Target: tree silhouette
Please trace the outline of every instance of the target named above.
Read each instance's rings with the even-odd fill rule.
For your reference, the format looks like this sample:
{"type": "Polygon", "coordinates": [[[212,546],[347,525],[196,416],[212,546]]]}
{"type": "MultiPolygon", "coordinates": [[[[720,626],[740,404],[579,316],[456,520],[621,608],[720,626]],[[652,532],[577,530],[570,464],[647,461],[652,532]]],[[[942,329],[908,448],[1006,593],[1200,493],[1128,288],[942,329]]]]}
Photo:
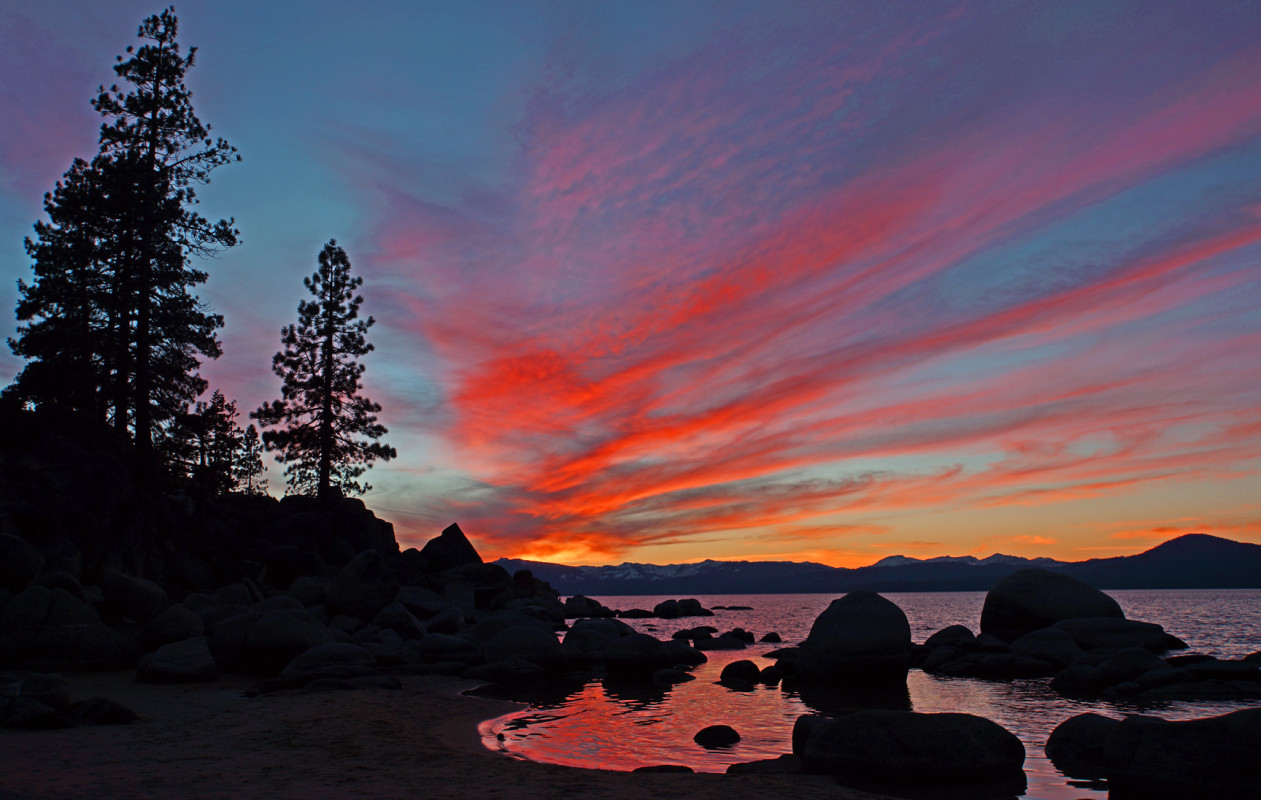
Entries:
{"type": "Polygon", "coordinates": [[[232,219],[211,223],[195,212],[195,185],[207,183],[212,169],[240,157],[224,139],[213,140],[193,110],[183,75],[194,65],[196,47],[181,55],[173,8],[144,20],[138,34],[145,44],[125,49],[130,58],[118,57],[114,70],[126,85],[100,89],[91,104],[105,119],[100,130],[100,151],[90,164],[79,159],[44,202],[50,222],[36,224],[36,238],[26,244],[34,263],[35,282],[20,285],[19,321],[27,323],[10,344],[15,353],[31,360],[7,395],[36,408],[63,408],[111,421],[119,433],[133,437],[142,477],[151,475],[154,438],[206,388],[197,372],[201,356],[217,358],[221,351],[215,333],[224,321],[207,311],[190,290],[208,277],[188,264],[190,256],[211,254],[238,241],[232,219]]]}
{"type": "Polygon", "coordinates": [[[255,425],[249,424],[243,432],[233,467],[234,488],[250,495],[261,495],[266,493],[267,481],[262,457],[263,447],[258,430],[255,425]]]}
{"type": "Polygon", "coordinates": [[[358,318],[363,297],[355,293],[364,279],[350,276],[351,264],[344,250],[331,239],[319,255],[319,269],[303,283],[316,300],[299,302],[297,324],[282,328],[283,349],[273,358],[273,370],[282,380],[282,399],[263,406],[251,414],[264,428],[279,428],[262,433],[267,450],[278,450],[277,461],[288,464],[284,473],[291,489],[327,499],[333,489],[356,494],[368,491],[372,486],[355,481],[376,459],[389,460],[397,455],[394,448],[376,441],[388,431],[375,417],[382,407],[359,394],[364,366],[356,360],[374,349],[365,336],[375,320],[358,318]]]}

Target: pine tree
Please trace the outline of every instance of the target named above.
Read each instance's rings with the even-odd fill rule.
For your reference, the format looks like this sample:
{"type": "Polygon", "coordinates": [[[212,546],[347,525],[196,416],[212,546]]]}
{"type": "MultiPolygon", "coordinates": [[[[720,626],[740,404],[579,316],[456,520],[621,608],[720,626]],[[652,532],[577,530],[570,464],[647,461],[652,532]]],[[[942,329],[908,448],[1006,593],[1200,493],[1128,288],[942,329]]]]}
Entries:
{"type": "Polygon", "coordinates": [[[119,374],[129,378],[113,382],[114,421],[121,431],[130,423],[142,469],[149,468],[155,426],[171,418],[206,387],[197,373],[198,355],[215,358],[221,353],[214,333],[222,324],[222,317],[208,313],[189,289],[207,279],[206,273],[189,267],[189,255],[208,255],[238,242],[232,219],[211,223],[191,209],[197,203],[195,185],[207,183],[212,169],[240,158],[224,139],[211,140],[210,129],[195,115],[183,76],[195,63],[196,47],[183,56],[177,41],[178,21],[171,7],[143,21],[137,34],[146,44],[127,48],[128,60],[120,56],[114,70],[131,88],[100,88],[92,106],[105,118],[100,135],[101,153],[129,175],[132,190],[117,238],[116,290],[128,315],[121,326],[128,346],[118,348],[119,374]]]}
{"type": "Polygon", "coordinates": [[[365,336],[375,319],[359,319],[359,310],[364,298],[356,293],[364,279],[350,276],[351,264],[344,250],[331,240],[319,254],[319,269],[303,283],[316,300],[299,302],[297,324],[282,328],[283,349],[273,358],[273,370],[282,381],[282,397],[250,414],[265,428],[278,428],[262,433],[267,450],[278,450],[277,461],[288,464],[285,472],[288,485],[298,492],[327,498],[334,488],[344,493],[364,493],[372,488],[355,480],[377,460],[388,460],[396,456],[394,448],[376,441],[388,431],[375,417],[382,407],[359,394],[364,366],[356,360],[374,349],[365,336]]]}
{"type": "Polygon", "coordinates": [[[255,425],[249,424],[243,433],[233,466],[234,488],[249,495],[261,495],[266,493],[267,483],[263,461],[263,447],[258,430],[255,425]]]}

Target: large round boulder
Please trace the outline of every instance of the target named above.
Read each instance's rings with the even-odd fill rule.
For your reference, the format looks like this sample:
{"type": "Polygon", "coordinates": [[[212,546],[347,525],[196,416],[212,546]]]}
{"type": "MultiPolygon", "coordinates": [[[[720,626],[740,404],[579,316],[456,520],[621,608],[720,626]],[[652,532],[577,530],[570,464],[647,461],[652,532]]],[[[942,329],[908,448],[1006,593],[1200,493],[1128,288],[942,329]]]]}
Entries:
{"type": "Polygon", "coordinates": [[[838,775],[842,782],[860,786],[902,786],[911,783],[920,785],[1018,783],[1023,784],[1024,746],[1014,734],[988,719],[961,713],[924,714],[904,711],[870,710],[822,721],[813,720],[805,732],[803,759],[807,771],[838,775]]]}
{"type": "Polygon", "coordinates": [[[1097,589],[1067,575],[1043,569],[1023,569],[1001,578],[988,592],[983,606],[980,623],[981,630],[1009,642],[1033,631],[1049,627],[1062,620],[1086,617],[1124,618],[1124,614],[1115,600],[1097,589]]]}
{"type": "Polygon", "coordinates": [[[609,617],[599,619],[582,619],[575,622],[565,634],[563,642],[566,647],[570,647],[586,658],[599,658],[607,646],[623,636],[634,631],[627,624],[609,617]]]}
{"type": "Polygon", "coordinates": [[[867,591],[855,591],[833,601],[816,619],[806,640],[795,654],[795,671],[799,677],[807,679],[842,679],[854,677],[865,679],[904,679],[910,666],[911,650],[910,626],[906,615],[897,605],[875,593],[867,591]]]}
{"type": "Polygon", "coordinates": [[[169,606],[165,590],[155,582],[124,573],[112,568],[105,568],[102,573],[100,587],[108,603],[121,614],[141,623],[149,623],[169,606]]]}
{"type": "Polygon", "coordinates": [[[1065,720],[1052,731],[1045,746],[1046,754],[1056,768],[1069,777],[1081,779],[1099,779],[1106,777],[1106,770],[1103,762],[1105,741],[1121,721],[1094,713],[1084,713],[1065,720]]]}
{"type": "Polygon", "coordinates": [[[622,679],[637,679],[648,680],[656,670],[672,666],[673,660],[665,643],[648,634],[640,633],[633,633],[622,637],[610,643],[604,648],[603,657],[606,669],[611,677],[622,679]]]}

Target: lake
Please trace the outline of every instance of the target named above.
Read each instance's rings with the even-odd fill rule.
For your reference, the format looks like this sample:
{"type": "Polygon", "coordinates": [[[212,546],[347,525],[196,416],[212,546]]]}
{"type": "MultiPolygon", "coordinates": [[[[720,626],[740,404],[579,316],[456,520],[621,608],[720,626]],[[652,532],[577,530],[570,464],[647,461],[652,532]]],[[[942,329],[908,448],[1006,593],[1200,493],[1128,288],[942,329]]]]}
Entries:
{"type": "MultiPolygon", "coordinates": [[[[594,681],[563,695],[518,697],[531,708],[482,723],[481,734],[488,748],[531,760],[591,768],[630,770],[643,765],[680,764],[705,772],[724,772],[729,764],[775,757],[791,751],[791,728],[797,716],[838,706],[907,707],[919,712],[957,711],[987,717],[1017,734],[1026,747],[1027,800],[1106,799],[1106,791],[1067,780],[1044,756],[1043,747],[1049,734],[1062,720],[1089,711],[1117,717],[1140,712],[1174,720],[1211,716],[1246,707],[1246,703],[1180,701],[1141,705],[1114,700],[1087,701],[1063,698],[1049,688],[1049,679],[994,681],[929,675],[917,669],[908,674],[906,697],[817,698],[763,685],[750,692],[734,691],[715,684],[725,664],[747,658],[764,668],[774,662],[765,653],[804,640],[815,618],[837,595],[828,594],[782,594],[778,595],[696,595],[704,606],[749,606],[752,610],[716,610],[714,618],[626,619],[636,629],[666,640],[677,630],[709,624],[724,632],[739,626],[761,638],[766,632],[779,632],[784,644],[756,644],[743,651],[708,651],[709,662],[692,670],[697,680],[667,688],[631,690],[594,681]],[[707,750],[692,742],[696,731],[713,724],[729,724],[741,734],[741,741],[727,749],[707,750]]],[[[1185,653],[1202,653],[1222,658],[1239,658],[1261,649],[1261,590],[1125,590],[1107,592],[1120,603],[1128,618],[1158,623],[1189,644],[1185,653]]],[[[916,643],[950,624],[965,624],[977,633],[985,592],[884,593],[907,614],[916,643]]],[[[650,608],[669,597],[639,595],[595,598],[614,609],[650,608]]]]}

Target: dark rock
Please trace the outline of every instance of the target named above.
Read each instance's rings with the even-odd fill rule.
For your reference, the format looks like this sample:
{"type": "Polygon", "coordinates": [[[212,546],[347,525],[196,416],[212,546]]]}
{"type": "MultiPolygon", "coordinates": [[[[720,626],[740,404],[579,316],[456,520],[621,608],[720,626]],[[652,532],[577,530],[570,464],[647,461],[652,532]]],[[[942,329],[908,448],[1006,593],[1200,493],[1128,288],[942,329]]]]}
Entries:
{"type": "Polygon", "coordinates": [[[360,553],[337,572],[329,589],[326,604],[333,614],[344,613],[366,620],[371,620],[376,613],[395,600],[399,592],[399,586],[394,576],[386,567],[382,554],[374,550],[368,550],[360,553]]]}
{"type": "Polygon", "coordinates": [[[45,704],[28,698],[19,697],[10,705],[8,714],[4,720],[4,726],[14,728],[36,730],[46,730],[68,728],[72,724],[64,713],[45,704]]]}
{"type": "Polygon", "coordinates": [[[1022,569],[998,580],[987,594],[981,614],[981,630],[1010,642],[1029,632],[1049,627],[1062,620],[1089,617],[1123,619],[1124,615],[1116,601],[1097,589],[1066,575],[1043,569],[1022,569]]]}
{"type": "Polygon", "coordinates": [[[933,634],[925,641],[925,645],[932,648],[947,646],[953,647],[963,650],[969,649],[975,642],[975,636],[970,629],[962,625],[951,625],[933,634]]]}
{"type": "Polygon", "coordinates": [[[1099,666],[1106,686],[1134,680],[1144,673],[1169,667],[1164,661],[1150,652],[1139,647],[1128,647],[1119,650],[1107,657],[1099,666]]]}
{"type": "Polygon", "coordinates": [[[542,665],[530,660],[519,658],[509,658],[495,661],[488,660],[485,664],[471,667],[464,671],[462,677],[474,680],[508,684],[518,684],[536,681],[544,677],[547,671],[542,665]]]}
{"type": "Polygon", "coordinates": [[[693,740],[702,747],[709,749],[732,746],[741,740],[740,734],[735,729],[725,725],[713,725],[702,729],[694,735],[693,740]]]}
{"type": "Polygon", "coordinates": [[[323,577],[330,569],[315,551],[292,545],[272,547],[263,554],[265,582],[278,589],[289,589],[295,580],[302,576],[323,577]]]}
{"type": "Polygon", "coordinates": [[[906,616],[897,605],[873,592],[856,591],[834,601],[816,619],[806,640],[797,652],[794,665],[795,674],[805,679],[828,680],[853,678],[866,679],[904,679],[910,663],[910,627],[906,616]]]}
{"type": "Polygon", "coordinates": [[[683,616],[713,616],[713,611],[704,608],[698,600],[693,598],[679,599],[678,604],[683,616]]]}
{"type": "Polygon", "coordinates": [[[773,775],[796,774],[802,771],[802,763],[800,758],[790,754],[786,754],[773,759],[765,759],[756,761],[739,763],[729,765],[726,771],[727,774],[769,774],[773,775]]]}
{"type": "Polygon", "coordinates": [[[73,704],[70,710],[70,721],[74,724],[115,725],[132,723],[139,720],[139,716],[132,710],[117,702],[104,697],[95,697],[85,701],[73,704]]]}
{"type": "Polygon", "coordinates": [[[727,664],[721,672],[719,682],[724,684],[730,681],[736,681],[751,688],[753,684],[758,682],[761,670],[755,663],[749,660],[738,660],[727,664]]]}
{"type": "Polygon", "coordinates": [[[425,625],[406,609],[404,605],[396,600],[383,608],[373,617],[371,624],[381,628],[392,630],[404,639],[418,639],[424,637],[426,630],[425,625]]]}
{"type": "MultiPolygon", "coordinates": [[[[401,586],[397,598],[414,616],[427,622],[440,613],[451,608],[451,602],[431,589],[425,587],[401,586]]],[[[461,615],[460,624],[463,620],[461,615]]]]}
{"type": "Polygon", "coordinates": [[[424,557],[429,573],[441,572],[472,564],[482,564],[483,561],[457,524],[454,523],[442,531],[440,535],[429,540],[421,550],[420,555],[424,557]]]}
{"type": "Polygon", "coordinates": [[[1261,798],[1261,762],[1256,756],[1261,750],[1261,708],[1250,708],[1215,717],[1188,721],[1168,721],[1147,717],[1130,717],[1118,724],[1105,740],[1104,761],[1110,792],[1119,796],[1127,792],[1136,797],[1163,796],[1261,798]]]}
{"type": "Polygon", "coordinates": [[[1050,684],[1052,689],[1062,694],[1076,696],[1092,694],[1102,689],[1107,683],[1102,671],[1097,667],[1084,664],[1074,664],[1064,669],[1055,675],[1050,684]]]}
{"type": "Polygon", "coordinates": [[[455,607],[448,607],[426,621],[425,625],[427,632],[454,635],[463,630],[465,622],[464,612],[460,609],[455,607]]]}
{"type": "Polygon", "coordinates": [[[795,721],[791,735],[792,753],[799,758],[803,758],[805,753],[805,747],[810,735],[817,726],[831,719],[823,715],[813,714],[806,714],[798,717],[795,721]]]}
{"type": "Polygon", "coordinates": [[[22,677],[18,690],[17,697],[36,701],[59,711],[67,710],[71,704],[68,689],[68,680],[63,676],[58,674],[42,673],[32,673],[22,677]]]}
{"type": "Polygon", "coordinates": [[[924,714],[900,711],[870,710],[815,724],[806,741],[803,760],[806,770],[838,775],[843,782],[872,782],[895,785],[914,784],[929,785],[982,782],[987,784],[997,779],[1023,781],[1024,747],[1018,738],[998,724],[984,718],[958,713],[924,714]]]}
{"type": "Polygon", "coordinates": [[[783,641],[777,632],[768,632],[761,637],[760,642],[767,643],[780,643],[783,641]]]}
{"type": "Polygon", "coordinates": [[[644,609],[631,608],[617,611],[617,617],[627,619],[642,619],[655,617],[652,611],[644,609]]]}
{"type": "Polygon", "coordinates": [[[669,656],[674,664],[682,664],[694,667],[707,662],[708,658],[698,649],[688,646],[685,641],[671,640],[664,643],[669,656]]]}
{"type": "Polygon", "coordinates": [[[165,590],[153,581],[133,576],[111,568],[105,568],[102,573],[100,586],[108,603],[121,614],[143,624],[151,621],[169,606],[165,590]]]}
{"type": "Polygon", "coordinates": [[[653,609],[654,616],[663,619],[675,619],[684,616],[683,612],[677,600],[669,599],[656,604],[653,609]]]}
{"type": "Polygon", "coordinates": [[[695,680],[695,676],[683,669],[675,667],[670,667],[654,671],[651,677],[651,681],[655,684],[660,685],[673,685],[690,681],[695,680]]]}
{"type": "Polygon", "coordinates": [[[1068,632],[1083,650],[1112,649],[1139,647],[1155,652],[1165,652],[1168,648],[1168,638],[1162,627],[1157,624],[1124,619],[1102,618],[1072,618],[1056,622],[1053,627],[1068,632]]]}
{"type": "Polygon", "coordinates": [[[483,662],[483,652],[481,647],[465,638],[459,636],[430,632],[419,642],[418,651],[426,662],[458,661],[467,666],[483,662]]]}
{"type": "Polygon", "coordinates": [[[431,575],[430,580],[434,587],[452,604],[470,613],[480,610],[492,611],[504,608],[515,599],[510,575],[501,565],[477,563],[464,565],[431,575]]]}
{"type": "Polygon", "coordinates": [[[36,577],[33,583],[48,588],[61,588],[81,600],[86,600],[83,587],[75,576],[65,571],[57,570],[56,571],[46,572],[36,577]]]}
{"type": "Polygon", "coordinates": [[[666,644],[647,634],[634,633],[619,638],[605,647],[603,657],[606,669],[610,676],[625,679],[649,679],[653,672],[673,665],[673,660],[666,644]]]}
{"type": "Polygon", "coordinates": [[[568,598],[564,604],[564,614],[566,618],[582,618],[611,617],[615,616],[616,612],[600,603],[580,594],[568,598]]]}
{"type": "Polygon", "coordinates": [[[349,679],[363,675],[376,673],[377,659],[370,651],[354,644],[331,642],[314,646],[300,654],[287,664],[281,673],[281,677],[302,679],[304,683],[317,678],[330,677],[349,679]]]}
{"type": "Polygon", "coordinates": [[[1261,665],[1244,661],[1225,661],[1214,660],[1190,665],[1183,669],[1195,680],[1254,681],[1261,681],[1261,665]]]}
{"type": "Polygon", "coordinates": [[[505,629],[496,634],[485,644],[485,657],[488,662],[502,661],[512,659],[523,659],[544,666],[555,663],[559,657],[560,644],[555,635],[535,627],[513,626],[505,629]]]}
{"type": "Polygon", "coordinates": [[[649,765],[635,768],[631,772],[642,773],[681,774],[691,774],[695,771],[690,767],[683,765],[649,765]]]}
{"type": "Polygon", "coordinates": [[[742,650],[747,648],[747,642],[742,638],[725,634],[720,636],[711,638],[697,638],[693,640],[695,649],[703,651],[742,650]]]}
{"type": "Polygon", "coordinates": [[[216,664],[207,641],[205,637],[195,637],[182,641],[164,645],[153,653],[142,658],[137,671],[137,680],[149,683],[188,683],[214,681],[218,674],[216,664]]]}
{"type": "Polygon", "coordinates": [[[144,650],[151,651],[163,645],[182,641],[205,634],[205,625],[201,617],[183,606],[172,606],[160,614],[141,631],[141,645],[144,650]]]}
{"type": "Polygon", "coordinates": [[[584,657],[593,659],[601,657],[606,646],[633,631],[627,624],[613,619],[580,619],[574,623],[564,636],[563,644],[574,649],[584,657]]]}
{"type": "Polygon", "coordinates": [[[1071,778],[1086,779],[1099,779],[1107,777],[1104,762],[1104,745],[1107,738],[1120,724],[1119,720],[1092,713],[1088,713],[1075,716],[1063,722],[1053,730],[1045,746],[1045,752],[1056,768],[1071,778]]]}
{"type": "Polygon", "coordinates": [[[289,586],[289,594],[303,606],[308,607],[325,604],[331,587],[331,581],[325,578],[305,575],[296,578],[289,586]]]}
{"type": "Polygon", "coordinates": [[[1025,634],[1011,643],[1011,650],[1014,654],[1029,656],[1049,663],[1059,669],[1077,662],[1086,654],[1068,632],[1058,628],[1045,628],[1025,634]]]}
{"type": "Polygon", "coordinates": [[[19,593],[40,574],[44,567],[44,558],[36,548],[25,540],[17,536],[8,534],[0,534],[0,587],[14,592],[19,593]]]}
{"type": "Polygon", "coordinates": [[[953,646],[940,646],[934,648],[919,666],[923,671],[931,674],[940,671],[948,664],[960,659],[965,655],[963,651],[953,646]]]}
{"type": "Polygon", "coordinates": [[[1010,646],[1006,641],[988,633],[982,633],[975,638],[971,648],[982,653],[993,654],[998,654],[1010,652],[1010,646]]]}

